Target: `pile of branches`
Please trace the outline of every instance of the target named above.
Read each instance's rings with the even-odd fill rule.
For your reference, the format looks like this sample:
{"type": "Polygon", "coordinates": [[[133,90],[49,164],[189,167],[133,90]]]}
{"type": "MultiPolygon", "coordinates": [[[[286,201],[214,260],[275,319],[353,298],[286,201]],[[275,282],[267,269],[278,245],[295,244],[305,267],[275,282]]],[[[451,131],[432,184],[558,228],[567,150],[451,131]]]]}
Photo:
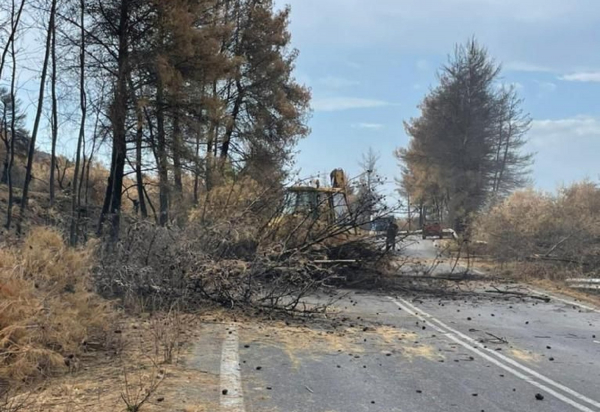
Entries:
{"type": "Polygon", "coordinates": [[[251,306],[295,310],[305,296],[322,287],[327,287],[329,280],[336,276],[334,268],[315,264],[311,251],[267,249],[259,248],[252,236],[253,231],[249,229],[245,235],[238,225],[234,231],[222,226],[221,230],[214,226],[181,229],[160,227],[145,223],[132,226],[119,244],[106,244],[101,251],[100,265],[95,270],[96,283],[99,293],[110,298],[121,298],[126,305],[146,302],[146,309],[157,310],[167,308],[175,302],[192,305],[208,301],[228,307],[251,306]]]}
{"type": "Polygon", "coordinates": [[[138,305],[143,301],[148,310],[163,310],[176,302],[193,307],[207,301],[230,308],[239,307],[258,307],[272,309],[295,310],[304,303],[302,299],[318,290],[376,280],[378,269],[387,262],[389,257],[378,243],[368,237],[333,237],[306,247],[286,248],[282,243],[274,242],[263,244],[257,240],[255,231],[238,223],[235,228],[225,225],[191,225],[185,228],[165,228],[146,223],[139,223],[131,226],[120,242],[103,245],[95,272],[96,285],[99,293],[108,298],[121,298],[125,305],[138,305]]]}
{"type": "Polygon", "coordinates": [[[137,305],[142,301],[151,309],[162,309],[176,302],[192,305],[208,301],[228,307],[251,306],[294,310],[302,303],[303,298],[319,289],[356,282],[359,276],[371,275],[387,261],[382,243],[368,236],[361,236],[358,228],[366,223],[362,217],[368,215],[376,219],[382,214],[365,213],[374,209],[372,204],[363,202],[332,221],[318,214],[326,205],[318,204],[316,209],[290,214],[284,213],[286,198],[278,188],[257,188],[250,184],[239,184],[231,187],[212,190],[210,200],[189,215],[185,224],[180,226],[161,227],[146,221],[133,221],[118,242],[103,242],[95,272],[96,286],[103,296],[122,299],[124,303],[137,305]]]}

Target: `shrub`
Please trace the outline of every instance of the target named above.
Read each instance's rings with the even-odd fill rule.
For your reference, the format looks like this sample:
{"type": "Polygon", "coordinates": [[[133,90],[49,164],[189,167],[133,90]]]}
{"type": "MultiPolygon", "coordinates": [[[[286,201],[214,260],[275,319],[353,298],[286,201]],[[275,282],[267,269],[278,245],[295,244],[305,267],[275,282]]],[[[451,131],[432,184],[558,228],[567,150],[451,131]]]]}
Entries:
{"type": "Polygon", "coordinates": [[[89,270],[92,265],[94,245],[79,249],[68,248],[59,233],[47,228],[33,228],[23,243],[1,247],[0,252],[0,377],[11,380],[19,380],[47,375],[67,367],[66,359],[76,357],[88,339],[95,336],[104,336],[111,314],[109,305],[92,292],[89,281],[89,270]]]}
{"type": "Polygon", "coordinates": [[[550,263],[556,265],[568,265],[570,270],[576,270],[581,274],[594,272],[600,263],[600,188],[594,183],[584,181],[559,190],[556,195],[530,190],[517,192],[478,218],[475,227],[476,238],[487,241],[488,252],[501,261],[522,261],[550,263]]]}

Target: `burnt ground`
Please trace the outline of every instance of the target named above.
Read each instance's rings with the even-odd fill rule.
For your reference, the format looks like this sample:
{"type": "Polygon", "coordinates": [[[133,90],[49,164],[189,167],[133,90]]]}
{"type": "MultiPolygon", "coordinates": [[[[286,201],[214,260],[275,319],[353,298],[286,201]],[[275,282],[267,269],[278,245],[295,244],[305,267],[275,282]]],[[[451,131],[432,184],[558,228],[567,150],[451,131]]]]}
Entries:
{"type": "MultiPolygon", "coordinates": [[[[436,261],[438,250],[431,240],[410,239],[404,253],[412,256],[413,262],[400,269],[393,289],[368,291],[340,291],[328,321],[312,321],[310,327],[279,324],[264,326],[239,325],[241,377],[245,411],[327,412],[390,411],[561,411],[600,411],[600,397],[596,389],[600,386],[600,313],[587,305],[579,306],[552,296],[547,301],[524,286],[472,274],[466,281],[423,279],[429,267],[435,266],[432,276],[445,277],[461,276],[464,270],[454,266],[452,261],[436,261]]],[[[331,296],[323,295],[315,302],[323,302],[331,296]]]]}
{"type": "MultiPolygon", "coordinates": [[[[311,297],[307,303],[317,305],[334,301],[326,313],[308,316],[265,318],[228,310],[182,318],[186,338],[176,364],[150,364],[130,373],[130,380],[143,391],[157,371],[164,381],[140,410],[249,412],[472,411],[538,411],[543,412],[600,411],[600,311],[590,304],[552,295],[547,299],[524,286],[477,273],[468,273],[448,260],[437,259],[438,250],[432,240],[409,239],[402,254],[411,256],[410,263],[398,267],[397,274],[385,284],[393,286],[361,290],[338,290],[311,297]]],[[[122,394],[124,390],[123,368],[110,366],[101,377],[95,369],[79,371],[45,390],[43,410],[123,410],[122,394]]],[[[136,344],[135,337],[154,333],[148,320],[142,319],[122,330],[132,338],[128,348],[140,359],[149,358],[153,348],[136,344]]]]}

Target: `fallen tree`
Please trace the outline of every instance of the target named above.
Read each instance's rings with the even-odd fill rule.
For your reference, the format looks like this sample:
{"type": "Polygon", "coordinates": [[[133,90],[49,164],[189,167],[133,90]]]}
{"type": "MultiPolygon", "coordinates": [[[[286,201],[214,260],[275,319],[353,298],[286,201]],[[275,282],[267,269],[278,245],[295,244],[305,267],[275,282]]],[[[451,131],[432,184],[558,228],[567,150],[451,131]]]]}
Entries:
{"type": "Polygon", "coordinates": [[[304,298],[318,289],[365,281],[377,282],[377,271],[385,266],[389,256],[373,237],[362,233],[359,228],[365,224],[363,210],[352,209],[334,221],[327,220],[312,210],[290,215],[283,214],[284,198],[277,190],[249,190],[250,185],[242,185],[237,188],[223,188],[214,192],[212,201],[191,212],[184,226],[161,227],[146,221],[133,221],[119,243],[106,242],[100,250],[99,264],[94,273],[99,293],[110,298],[121,298],[127,307],[142,300],[155,309],[169,307],[175,301],[189,305],[210,302],[228,307],[250,306],[271,309],[296,310],[304,298]]]}

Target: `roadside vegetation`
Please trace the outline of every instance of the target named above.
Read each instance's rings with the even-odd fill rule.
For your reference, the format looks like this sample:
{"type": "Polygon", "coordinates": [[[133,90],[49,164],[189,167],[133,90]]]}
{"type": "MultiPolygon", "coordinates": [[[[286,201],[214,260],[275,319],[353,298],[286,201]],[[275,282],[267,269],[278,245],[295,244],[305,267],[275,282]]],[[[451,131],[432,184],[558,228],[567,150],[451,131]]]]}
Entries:
{"type": "MultiPolygon", "coordinates": [[[[340,286],[379,286],[402,265],[369,233],[374,222],[387,222],[398,209],[378,193],[377,152],[371,149],[361,160],[362,174],[352,182],[337,168],[331,175],[332,183],[299,180],[292,167],[296,143],[309,134],[311,91],[293,76],[298,51],[291,47],[290,8],[277,9],[273,1],[239,0],[13,0],[0,2],[0,161],[0,213],[3,223],[0,238],[0,412],[30,410],[47,379],[63,375],[79,378],[82,365],[110,364],[112,395],[125,411],[145,410],[159,387],[168,384],[166,365],[176,365],[192,334],[185,335],[182,324],[193,324],[199,309],[226,309],[271,317],[324,312],[326,305],[307,305],[303,298],[314,292],[340,286]],[[19,78],[30,73],[38,97],[27,103],[19,78]],[[33,37],[42,40],[37,58],[25,53],[33,37]],[[288,186],[305,187],[291,208],[288,186]]],[[[532,273],[550,277],[553,266],[586,274],[597,268],[599,188],[586,182],[552,196],[530,191],[512,193],[527,185],[532,155],[522,151],[530,121],[513,86],[499,84],[500,68],[474,40],[459,48],[440,73],[440,84],[422,102],[422,116],[405,124],[412,143],[396,153],[402,164],[401,188],[408,200],[412,227],[424,224],[423,214],[433,215],[458,231],[461,241],[479,237],[487,243],[487,252],[502,262],[521,262],[532,273]]],[[[69,403],[64,410],[75,404],[93,411],[88,403],[69,403]]]]}
{"type": "Polygon", "coordinates": [[[524,110],[522,101],[513,85],[503,83],[500,63],[494,61],[484,46],[473,39],[458,47],[438,73],[439,83],[422,99],[420,116],[405,123],[406,132],[411,138],[408,146],[396,151],[402,173],[398,181],[400,191],[406,200],[407,227],[424,228],[431,222],[439,222],[442,227],[452,228],[458,236],[457,242],[447,242],[443,250],[472,264],[470,258],[474,256],[494,265],[500,273],[513,275],[520,279],[544,279],[561,282],[567,278],[598,276],[600,223],[598,219],[600,191],[596,182],[584,181],[557,189],[555,193],[547,193],[531,189],[530,173],[535,154],[526,152],[527,136],[532,119],[524,110]]]}
{"type": "Polygon", "coordinates": [[[43,378],[72,371],[84,351],[93,350],[94,346],[106,348],[109,328],[113,326],[115,313],[109,303],[94,293],[91,275],[94,260],[95,242],[81,248],[71,248],[65,243],[61,234],[51,229],[37,228],[30,231],[24,240],[11,246],[4,244],[0,252],[0,410],[10,410],[8,395],[12,395],[43,378]]]}
{"type": "MultiPolygon", "coordinates": [[[[182,325],[195,325],[199,311],[235,310],[237,315],[272,316],[321,313],[326,307],[305,304],[303,298],[317,290],[350,283],[377,283],[373,274],[390,259],[366,236],[358,236],[361,227],[389,212],[376,190],[379,180],[371,169],[359,182],[348,181],[342,172],[338,191],[352,197],[352,207],[338,203],[334,220],[331,193],[292,211],[286,187],[298,181],[292,168],[295,143],[308,134],[310,90],[295,80],[293,71],[298,52],[290,46],[289,8],[277,9],[272,1],[158,0],[65,0],[39,1],[0,1],[0,83],[0,216],[0,411],[100,409],[109,397],[115,408],[129,411],[152,410],[158,387],[169,387],[167,368],[177,368],[179,374],[194,373],[178,362],[195,329],[185,331],[182,325]],[[52,382],[62,378],[91,382],[84,395],[73,390],[55,396],[52,382]],[[37,89],[37,98],[28,102],[19,79],[26,72],[37,72],[28,85],[37,89]],[[43,39],[35,58],[25,53],[33,38],[43,39]],[[102,374],[103,382],[94,382],[93,373],[102,374]]],[[[308,196],[317,184],[310,180],[308,196]]]]}
{"type": "Polygon", "coordinates": [[[473,218],[488,206],[502,200],[513,191],[527,185],[533,156],[523,150],[527,142],[526,135],[531,123],[531,117],[522,110],[522,102],[515,87],[501,83],[501,65],[494,60],[485,48],[472,39],[465,44],[457,46],[446,65],[438,71],[439,83],[423,100],[420,107],[421,115],[405,123],[406,132],[411,138],[408,147],[398,149],[396,155],[400,163],[402,174],[399,180],[401,190],[407,199],[410,207],[416,209],[414,215],[421,216],[421,225],[428,219],[443,222],[462,235],[469,232],[473,218]]]}
{"type": "Polygon", "coordinates": [[[474,237],[484,242],[478,246],[477,252],[499,262],[504,267],[519,277],[562,281],[568,278],[591,277],[597,276],[600,264],[600,188],[594,182],[586,181],[561,188],[554,194],[531,190],[517,191],[503,201],[479,216],[475,221],[474,237]]]}

